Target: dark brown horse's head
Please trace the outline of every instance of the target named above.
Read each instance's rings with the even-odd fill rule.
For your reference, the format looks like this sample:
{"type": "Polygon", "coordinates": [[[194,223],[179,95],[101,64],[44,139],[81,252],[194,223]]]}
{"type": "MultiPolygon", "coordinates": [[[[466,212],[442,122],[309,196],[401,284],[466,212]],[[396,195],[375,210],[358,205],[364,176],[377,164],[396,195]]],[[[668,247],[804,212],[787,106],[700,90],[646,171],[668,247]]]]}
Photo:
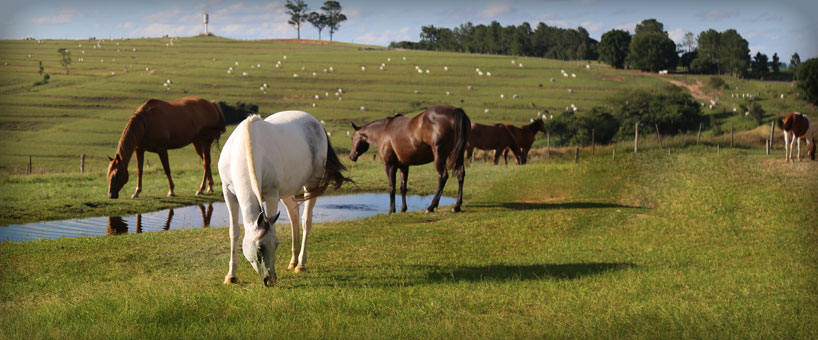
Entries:
{"type": "MultiPolygon", "coordinates": [[[[542,118],[538,118],[533,120],[532,121],[529,125],[530,130],[536,134],[539,131],[546,133],[546,130],[544,122],[542,118]]],[[[547,115],[547,110],[546,113],[547,115]]]]}
{"type": "Polygon", "coordinates": [[[369,148],[370,144],[369,139],[364,128],[359,127],[352,123],[352,127],[353,127],[355,131],[352,137],[352,147],[349,156],[352,161],[355,162],[361,154],[365,153],[369,148]]]}
{"type": "Polygon", "coordinates": [[[110,161],[108,169],[108,175],[107,175],[109,184],[108,189],[108,197],[114,199],[119,198],[119,192],[123,186],[127,183],[129,177],[127,165],[118,153],[115,158],[107,157],[110,161]]]}

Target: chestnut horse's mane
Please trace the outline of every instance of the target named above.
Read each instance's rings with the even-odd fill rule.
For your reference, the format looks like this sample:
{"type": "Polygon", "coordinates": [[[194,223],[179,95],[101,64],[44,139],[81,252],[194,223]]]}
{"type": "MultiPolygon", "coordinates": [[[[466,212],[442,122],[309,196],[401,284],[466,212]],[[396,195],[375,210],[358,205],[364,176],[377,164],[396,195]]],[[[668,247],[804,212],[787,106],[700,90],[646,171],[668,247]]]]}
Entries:
{"type": "Polygon", "coordinates": [[[130,158],[141,139],[144,132],[145,126],[144,118],[142,114],[142,110],[145,106],[144,104],[132,115],[123,131],[117,147],[117,153],[123,161],[130,158]]]}

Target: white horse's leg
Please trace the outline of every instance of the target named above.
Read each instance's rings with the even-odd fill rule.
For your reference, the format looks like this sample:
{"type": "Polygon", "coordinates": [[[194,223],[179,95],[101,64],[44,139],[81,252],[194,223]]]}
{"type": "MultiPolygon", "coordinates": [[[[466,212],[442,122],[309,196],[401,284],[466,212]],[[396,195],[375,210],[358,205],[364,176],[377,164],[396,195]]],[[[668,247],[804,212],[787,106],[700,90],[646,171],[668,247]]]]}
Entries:
{"type": "Polygon", "coordinates": [[[786,154],[786,160],[789,161],[792,159],[792,155],[793,145],[794,140],[789,138],[790,136],[789,132],[785,132],[785,136],[786,154]]]}
{"type": "Polygon", "coordinates": [[[798,137],[795,137],[797,146],[797,156],[799,163],[801,160],[801,151],[800,147],[801,141],[802,138],[798,137]]]}
{"type": "Polygon", "coordinates": [[[298,260],[298,265],[295,270],[295,272],[300,272],[306,270],[305,266],[307,259],[306,251],[307,247],[306,247],[308,235],[311,229],[313,209],[317,201],[317,197],[313,197],[305,202],[305,208],[303,213],[302,222],[303,230],[300,253],[298,260]]]}
{"type": "Polygon", "coordinates": [[[239,205],[237,198],[234,193],[230,192],[227,187],[227,185],[223,185],[222,188],[228,210],[230,221],[229,229],[230,243],[231,248],[230,253],[229,270],[225,278],[224,284],[228,284],[237,282],[237,279],[235,275],[235,271],[237,266],[237,254],[239,246],[239,205]]]}
{"type": "Polygon", "coordinates": [[[292,253],[291,259],[287,268],[290,270],[294,269],[299,263],[296,256],[300,253],[300,244],[298,240],[300,235],[299,209],[298,204],[292,196],[281,200],[286,207],[289,219],[291,223],[292,237],[292,245],[291,249],[292,253]]]}

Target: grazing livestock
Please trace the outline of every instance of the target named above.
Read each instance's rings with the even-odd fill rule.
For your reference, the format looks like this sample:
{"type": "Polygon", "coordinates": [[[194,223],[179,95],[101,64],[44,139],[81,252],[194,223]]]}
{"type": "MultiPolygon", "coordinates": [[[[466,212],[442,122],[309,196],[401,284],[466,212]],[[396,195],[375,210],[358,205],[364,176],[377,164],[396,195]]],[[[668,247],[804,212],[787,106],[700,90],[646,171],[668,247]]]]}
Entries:
{"type": "Polygon", "coordinates": [[[288,268],[300,272],[306,269],[306,243],[312,222],[312,213],[317,199],[332,182],[337,189],[347,180],[341,173],[345,168],[333,150],[326,132],[315,117],[300,111],[284,111],[272,115],[263,120],[257,115],[252,115],[239,124],[226,142],[218,163],[223,192],[230,219],[230,253],[229,270],[224,280],[225,284],[235,283],[239,234],[239,215],[245,228],[241,251],[258,274],[264,285],[272,286],[277,279],[274,263],[278,241],[274,224],[280,214],[277,210],[279,200],[285,205],[291,223],[292,237],[292,254],[288,268]],[[305,201],[303,214],[299,222],[299,200],[305,201]],[[303,188],[305,197],[299,199],[295,197],[303,188]],[[263,206],[266,201],[267,207],[266,215],[263,206]]]}
{"type": "Polygon", "coordinates": [[[167,196],[175,196],[168,159],[167,150],[180,148],[192,143],[196,152],[202,160],[204,171],[202,182],[196,195],[212,192],[213,179],[210,167],[210,146],[225,130],[224,117],[217,103],[196,97],[187,97],[182,99],[168,102],[155,99],[150,99],[137,109],[128,122],[119,141],[115,157],[108,157],[110,161],[107,174],[109,184],[107,197],[115,199],[119,197],[119,192],[129,179],[128,166],[131,157],[135,152],[137,161],[137,186],[132,198],[137,198],[142,190],[142,174],[145,150],[159,154],[170,187],[167,196]]]}
{"type": "Polygon", "coordinates": [[[785,147],[785,157],[786,161],[792,161],[793,144],[797,142],[798,160],[801,161],[801,139],[805,140],[807,144],[807,152],[811,159],[815,160],[816,147],[815,142],[815,125],[811,124],[809,117],[797,112],[787,114],[783,119],[778,118],[777,123],[784,133],[785,147]]]}
{"type": "Polygon", "coordinates": [[[397,169],[402,172],[400,192],[403,199],[401,213],[407,210],[406,197],[409,166],[425,164],[433,162],[438,173],[438,189],[426,211],[433,212],[437,207],[444,187],[449,176],[448,169],[452,168],[456,171],[458,182],[458,196],[453,211],[458,213],[461,209],[463,184],[465,176],[464,155],[471,125],[470,119],[461,108],[448,105],[440,105],[428,109],[422,113],[412,118],[399,115],[371,122],[359,127],[353,123],[352,126],[355,130],[352,139],[352,147],[349,157],[354,162],[373,145],[377,148],[378,155],[382,159],[389,182],[390,209],[389,213],[395,212],[395,185],[397,169]]]}
{"type": "MultiPolygon", "coordinates": [[[[471,162],[473,158],[473,151],[475,148],[483,150],[494,150],[494,155],[493,164],[497,165],[500,156],[506,148],[510,148],[514,154],[518,164],[520,164],[520,149],[506,125],[499,123],[492,125],[486,125],[472,122],[470,136],[466,148],[466,158],[471,162]]],[[[508,164],[507,158],[505,164],[508,164]]]]}
{"type": "MultiPolygon", "coordinates": [[[[527,164],[527,156],[535,139],[535,134],[539,131],[545,133],[545,126],[542,118],[538,118],[529,124],[518,127],[508,124],[505,125],[513,137],[519,147],[520,155],[520,164],[527,164]]],[[[509,149],[504,149],[503,156],[507,163],[507,157],[509,149]]],[[[545,114],[549,114],[547,110],[545,114]]]]}

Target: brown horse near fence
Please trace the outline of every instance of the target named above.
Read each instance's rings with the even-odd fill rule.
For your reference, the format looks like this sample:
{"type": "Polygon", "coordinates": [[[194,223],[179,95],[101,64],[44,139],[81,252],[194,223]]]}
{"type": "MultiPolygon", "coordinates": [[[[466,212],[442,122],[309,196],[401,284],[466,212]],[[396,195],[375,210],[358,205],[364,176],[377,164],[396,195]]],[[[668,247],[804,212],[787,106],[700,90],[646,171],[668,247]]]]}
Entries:
{"type": "Polygon", "coordinates": [[[790,161],[794,160],[792,155],[793,151],[793,144],[797,144],[797,156],[799,161],[801,161],[801,139],[805,140],[807,144],[807,154],[812,160],[816,160],[815,130],[815,125],[811,123],[809,117],[797,112],[786,114],[786,116],[782,119],[778,117],[777,122],[778,126],[783,130],[785,142],[785,157],[786,161],[790,161]]]}
{"type": "Polygon", "coordinates": [[[401,171],[401,179],[402,213],[407,210],[406,197],[409,166],[425,164],[433,162],[438,173],[438,189],[426,211],[432,212],[438,205],[443,189],[448,178],[448,169],[454,167],[458,181],[458,196],[453,212],[461,211],[463,186],[465,175],[464,154],[470,131],[470,120],[463,110],[449,105],[440,105],[428,109],[419,115],[410,118],[399,115],[371,122],[359,127],[352,123],[355,130],[352,140],[353,145],[349,156],[353,162],[372,145],[377,146],[378,154],[383,162],[389,182],[390,207],[389,213],[395,212],[395,183],[397,170],[401,171]]]}
{"type": "MultiPolygon", "coordinates": [[[[520,149],[521,164],[526,164],[528,154],[535,140],[535,134],[539,131],[546,132],[544,123],[542,119],[539,118],[534,120],[530,124],[517,127],[512,125],[506,124],[506,126],[516,141],[520,149]]],[[[503,152],[503,156],[507,163],[508,148],[503,152]]]]}
{"type": "MultiPolygon", "coordinates": [[[[519,165],[521,158],[521,150],[508,128],[503,124],[486,125],[472,122],[469,140],[466,149],[466,159],[473,160],[473,151],[475,148],[483,150],[494,150],[494,157],[493,164],[497,166],[499,158],[503,152],[507,148],[511,149],[519,165]]],[[[506,157],[505,164],[508,164],[506,157]]]]}
{"type": "Polygon", "coordinates": [[[168,150],[181,148],[192,143],[196,152],[200,157],[204,168],[202,183],[196,195],[206,192],[212,193],[213,179],[211,171],[210,149],[212,144],[225,130],[224,117],[217,103],[196,97],[188,97],[168,102],[155,99],[150,99],[137,109],[127,123],[119,141],[115,157],[109,157],[108,179],[109,183],[108,198],[118,198],[120,189],[128,182],[128,165],[132,155],[136,153],[137,165],[137,186],[132,198],[138,197],[142,190],[142,171],[145,150],[158,154],[168,180],[169,186],[168,196],[175,196],[168,159],[168,150]]]}

